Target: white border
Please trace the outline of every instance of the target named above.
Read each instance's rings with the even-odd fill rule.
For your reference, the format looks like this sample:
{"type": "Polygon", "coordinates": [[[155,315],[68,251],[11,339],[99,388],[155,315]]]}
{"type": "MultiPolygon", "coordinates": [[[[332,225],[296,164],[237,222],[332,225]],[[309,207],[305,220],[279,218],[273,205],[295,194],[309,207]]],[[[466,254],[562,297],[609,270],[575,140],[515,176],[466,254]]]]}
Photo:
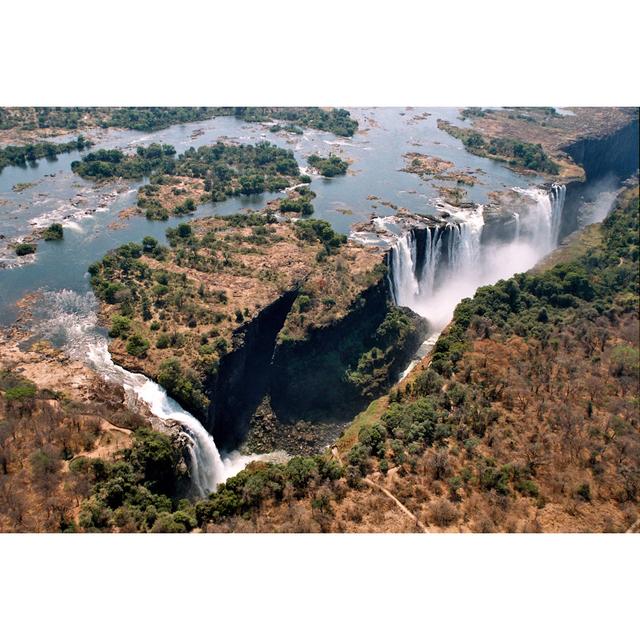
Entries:
{"type": "Polygon", "coordinates": [[[513,639],[568,638],[627,638],[637,622],[637,577],[640,571],[639,536],[629,535],[320,535],[173,535],[35,535],[4,536],[0,596],[3,630],[13,630],[6,638],[193,638],[210,637],[237,638],[356,639],[432,637],[513,639]]]}
{"type": "Polygon", "coordinates": [[[111,0],[107,3],[90,3],[85,0],[9,1],[2,4],[0,40],[0,105],[332,105],[418,106],[523,104],[568,106],[591,105],[631,106],[640,104],[636,65],[637,49],[638,3],[622,0],[577,3],[552,0],[518,3],[511,0],[457,0],[446,2],[335,0],[307,3],[296,0],[280,0],[206,3],[202,0],[111,0]]]}
{"type": "MultiPolygon", "coordinates": [[[[541,0],[525,3],[494,0],[435,2],[326,0],[311,3],[289,0],[225,3],[113,0],[109,2],[9,0],[1,9],[0,60],[0,105],[417,105],[640,105],[636,73],[638,5],[625,0],[575,3],[541,0]]],[[[70,536],[0,535],[0,600],[3,636],[14,638],[205,638],[383,638],[437,637],[546,638],[621,638],[636,633],[638,536],[478,536],[70,536]]]]}

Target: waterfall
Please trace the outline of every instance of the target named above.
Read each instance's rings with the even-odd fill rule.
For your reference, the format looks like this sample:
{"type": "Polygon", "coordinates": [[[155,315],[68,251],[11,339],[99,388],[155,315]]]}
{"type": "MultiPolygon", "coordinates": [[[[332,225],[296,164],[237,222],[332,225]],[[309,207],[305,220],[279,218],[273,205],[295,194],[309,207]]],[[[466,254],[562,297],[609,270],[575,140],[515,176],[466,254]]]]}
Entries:
{"type": "Polygon", "coordinates": [[[513,212],[513,216],[515,221],[515,230],[514,239],[516,242],[519,241],[520,237],[520,214],[517,212],[513,212]]]}
{"type": "Polygon", "coordinates": [[[193,494],[198,497],[206,496],[219,484],[239,471],[258,456],[241,456],[236,453],[222,459],[212,437],[199,421],[168,396],[162,387],[141,374],[130,372],[114,363],[109,352],[107,339],[96,331],[97,303],[92,293],[83,296],[68,290],[46,293],[40,311],[42,317],[36,318],[34,329],[37,335],[58,344],[73,358],[85,361],[104,378],[123,387],[127,399],[144,403],[152,414],[163,421],[171,420],[180,424],[187,439],[187,450],[193,494]]]}
{"type": "MultiPolygon", "coordinates": [[[[433,300],[454,279],[462,279],[477,269],[480,259],[480,241],[483,223],[483,206],[478,206],[472,213],[466,214],[458,213],[451,215],[451,219],[436,227],[412,228],[396,236],[391,248],[390,269],[390,281],[393,297],[396,304],[408,307],[429,319],[433,319],[432,312],[437,312],[433,300]],[[424,233],[423,255],[418,255],[418,233],[424,233]]],[[[377,223],[383,227],[385,223],[377,223]]]]}
{"type": "Polygon", "coordinates": [[[551,202],[552,212],[551,239],[552,247],[555,248],[558,244],[560,231],[562,220],[562,216],[566,194],[566,186],[554,183],[549,194],[551,202]]]}
{"type": "Polygon", "coordinates": [[[392,267],[391,265],[392,291],[395,303],[400,306],[410,306],[419,292],[419,286],[416,275],[416,246],[415,237],[411,229],[399,238],[393,248],[391,255],[392,267]]]}
{"type": "Polygon", "coordinates": [[[522,219],[521,228],[534,247],[543,255],[556,248],[558,244],[565,198],[566,194],[566,186],[555,183],[548,189],[537,187],[525,189],[517,187],[513,190],[526,196],[532,201],[532,205],[528,207],[522,219]]]}

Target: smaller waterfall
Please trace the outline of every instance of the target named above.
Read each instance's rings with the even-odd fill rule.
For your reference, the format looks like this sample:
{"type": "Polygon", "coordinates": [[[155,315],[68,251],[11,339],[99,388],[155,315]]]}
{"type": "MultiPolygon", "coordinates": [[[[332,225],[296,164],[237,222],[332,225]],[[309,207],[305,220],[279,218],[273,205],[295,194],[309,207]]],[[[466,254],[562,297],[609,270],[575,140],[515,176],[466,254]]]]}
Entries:
{"type": "Polygon", "coordinates": [[[130,372],[114,363],[109,352],[107,339],[96,331],[97,301],[91,292],[83,296],[68,290],[53,292],[47,292],[34,328],[37,335],[51,340],[62,347],[73,358],[85,361],[104,378],[122,386],[128,399],[144,403],[153,415],[163,421],[170,420],[180,423],[188,440],[188,453],[193,494],[199,497],[207,496],[219,484],[237,473],[252,460],[261,456],[242,456],[236,452],[222,459],[212,437],[198,420],[167,395],[164,389],[144,375],[130,372]]]}
{"type": "Polygon", "coordinates": [[[558,245],[560,230],[562,222],[562,216],[566,194],[566,186],[554,183],[549,194],[552,210],[551,237],[551,241],[553,248],[557,247],[558,245]]]}
{"type": "Polygon", "coordinates": [[[419,290],[419,286],[416,275],[416,247],[415,238],[411,230],[399,237],[393,248],[391,255],[392,264],[391,273],[393,279],[392,286],[392,291],[395,303],[400,306],[409,306],[418,294],[419,290]]]}
{"type": "Polygon", "coordinates": [[[520,219],[520,214],[516,212],[513,212],[513,216],[515,221],[515,230],[514,239],[517,243],[520,239],[520,228],[521,224],[520,219]]]}
{"type": "Polygon", "coordinates": [[[521,230],[527,237],[535,249],[539,251],[541,256],[557,247],[562,223],[562,216],[566,192],[566,186],[555,183],[548,189],[537,187],[525,189],[515,187],[514,191],[521,193],[531,199],[533,203],[521,218],[521,230]]]}

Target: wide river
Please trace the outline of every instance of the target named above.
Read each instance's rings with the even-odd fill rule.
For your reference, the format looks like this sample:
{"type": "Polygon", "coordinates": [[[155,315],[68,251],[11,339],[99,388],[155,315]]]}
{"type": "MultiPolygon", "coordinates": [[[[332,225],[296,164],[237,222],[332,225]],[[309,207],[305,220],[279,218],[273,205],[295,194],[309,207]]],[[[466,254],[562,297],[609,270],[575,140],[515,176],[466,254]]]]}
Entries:
{"type": "MultiPolygon", "coordinates": [[[[498,189],[530,186],[535,180],[512,172],[501,164],[466,153],[460,141],[437,129],[437,119],[442,118],[464,127],[457,108],[358,108],[350,110],[361,126],[353,138],[341,138],[329,133],[306,129],[303,135],[269,132],[269,124],[244,122],[233,117],[221,117],[206,121],[174,126],[154,133],[114,130],[90,130],[82,133],[96,142],[95,148],[116,148],[133,151],[138,146],[156,142],[172,144],[179,153],[189,148],[214,143],[218,140],[246,143],[268,140],[293,151],[301,167],[306,167],[306,158],[312,153],[337,153],[351,162],[348,175],[330,179],[314,176],[312,186],[317,195],[314,204],[316,217],[329,221],[337,231],[348,233],[353,224],[367,219],[373,213],[382,216],[393,214],[395,210],[380,203],[380,199],[419,213],[437,214],[435,204],[438,194],[435,187],[446,183],[436,181],[426,182],[415,175],[401,171],[406,153],[415,152],[432,155],[454,162],[458,169],[481,170],[479,183],[468,189],[468,199],[480,204],[486,202],[488,192],[498,189]]],[[[166,228],[180,222],[176,217],[165,221],[149,221],[143,217],[119,218],[118,213],[135,203],[137,189],[143,181],[126,181],[98,186],[73,174],[69,166],[83,154],[74,152],[27,167],[7,167],[0,174],[0,245],[0,287],[0,325],[13,323],[19,314],[15,303],[28,293],[70,291],[83,296],[90,290],[87,267],[115,246],[150,235],[164,241],[166,228]],[[66,229],[62,242],[40,242],[36,255],[19,260],[7,245],[10,241],[27,236],[36,228],[46,226],[53,221],[61,221],[66,229]],[[13,190],[19,182],[32,185],[22,190],[13,190]]],[[[221,203],[200,205],[192,218],[230,214],[247,208],[258,209],[277,194],[267,193],[260,196],[231,198],[221,203]]]]}

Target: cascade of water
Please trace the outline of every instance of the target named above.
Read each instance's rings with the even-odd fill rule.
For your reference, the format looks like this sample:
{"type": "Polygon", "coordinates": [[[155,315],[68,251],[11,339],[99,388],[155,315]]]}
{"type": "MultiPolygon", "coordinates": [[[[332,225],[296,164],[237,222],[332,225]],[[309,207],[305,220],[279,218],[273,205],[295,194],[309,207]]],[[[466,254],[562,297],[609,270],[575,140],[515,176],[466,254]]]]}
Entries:
{"type": "Polygon", "coordinates": [[[251,460],[258,457],[234,455],[222,459],[211,436],[199,421],[168,396],[165,390],[142,374],[132,373],[114,363],[109,352],[106,338],[96,332],[97,304],[92,293],[83,296],[69,290],[47,293],[42,307],[43,314],[36,322],[34,329],[38,335],[47,338],[61,345],[72,357],[84,360],[103,377],[122,386],[128,399],[138,400],[146,404],[152,414],[163,421],[171,420],[179,423],[187,437],[189,462],[193,493],[199,496],[206,496],[220,483],[241,470],[251,460]]]}
{"type": "Polygon", "coordinates": [[[392,249],[391,255],[392,267],[391,272],[393,280],[393,285],[392,290],[395,303],[400,306],[411,306],[419,291],[419,285],[416,276],[416,246],[415,237],[410,230],[397,239],[392,249]]]}
{"type": "Polygon", "coordinates": [[[551,243],[554,248],[558,245],[559,236],[562,220],[562,216],[566,194],[566,186],[554,183],[549,194],[552,209],[551,236],[551,243]]]}
{"type": "Polygon", "coordinates": [[[521,226],[520,218],[520,214],[516,212],[513,212],[513,214],[515,222],[515,230],[514,239],[517,243],[518,242],[520,238],[520,224],[521,226]]]}
{"type": "Polygon", "coordinates": [[[408,307],[419,313],[423,311],[436,292],[442,286],[438,283],[448,276],[461,276],[477,268],[480,258],[480,242],[482,227],[484,223],[482,206],[478,206],[475,211],[467,215],[457,214],[455,219],[441,226],[425,228],[424,256],[420,256],[422,267],[419,279],[417,275],[418,269],[417,245],[415,232],[411,230],[397,237],[391,249],[391,275],[390,280],[394,301],[399,305],[408,307]],[[442,263],[443,253],[446,264],[442,263]]]}
{"type": "Polygon", "coordinates": [[[419,284],[421,293],[425,296],[430,296],[434,288],[435,280],[440,261],[442,236],[442,228],[438,227],[433,228],[429,227],[426,231],[424,266],[421,280],[419,284]]]}
{"type": "Polygon", "coordinates": [[[535,187],[527,189],[514,188],[514,190],[527,196],[533,201],[533,206],[529,207],[522,222],[522,227],[534,248],[542,255],[554,249],[558,243],[566,192],[566,186],[554,183],[550,189],[535,187]]]}

